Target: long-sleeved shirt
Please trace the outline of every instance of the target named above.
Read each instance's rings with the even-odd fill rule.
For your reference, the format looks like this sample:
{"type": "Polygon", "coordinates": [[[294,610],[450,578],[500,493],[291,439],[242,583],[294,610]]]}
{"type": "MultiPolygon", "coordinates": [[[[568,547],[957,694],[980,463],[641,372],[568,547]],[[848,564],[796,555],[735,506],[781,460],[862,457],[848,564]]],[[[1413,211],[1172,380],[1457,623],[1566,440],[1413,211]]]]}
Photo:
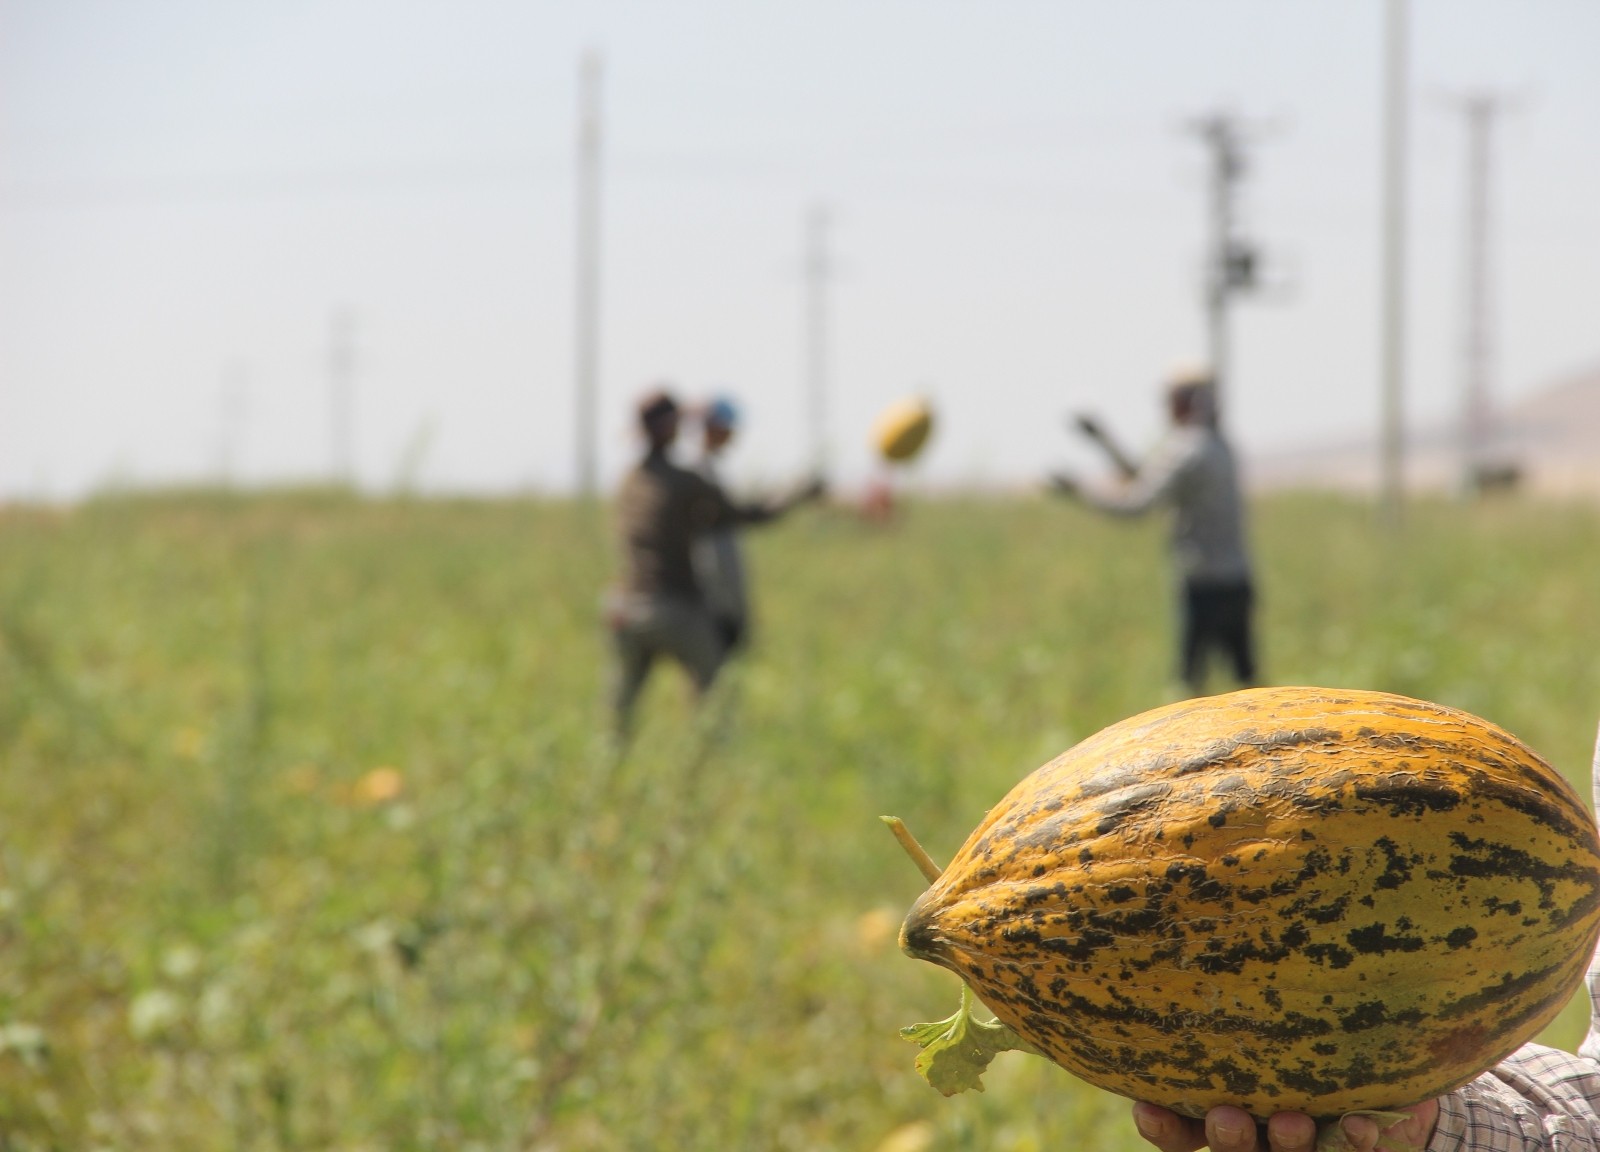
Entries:
{"type": "Polygon", "coordinates": [[[692,541],[708,532],[737,524],[758,523],[774,518],[780,511],[765,505],[744,505],[733,502],[720,487],[696,473],[672,463],[663,452],[652,452],[624,479],[617,496],[617,519],[622,548],[622,590],[630,596],[702,600],[691,557],[692,541]]]}
{"type": "Polygon", "coordinates": [[[1179,575],[1191,581],[1232,582],[1250,579],[1251,567],[1245,540],[1244,511],[1234,456],[1225,439],[1210,426],[1191,424],[1175,427],[1129,481],[1112,489],[1085,489],[1082,494],[1087,504],[1113,515],[1138,516],[1165,502],[1173,507],[1171,545],[1179,575]]]}
{"type": "MultiPolygon", "coordinates": [[[[1577,1055],[1535,1044],[1525,1045],[1497,1066],[1439,1100],[1440,1112],[1427,1152],[1600,1152],[1600,1013],[1594,1006],[1600,1002],[1600,954],[1598,950],[1587,975],[1591,1010],[1589,1031],[1577,1055]]],[[[1600,750],[1596,748],[1596,802],[1600,805],[1600,750]]]]}
{"type": "MultiPolygon", "coordinates": [[[[1600,1148],[1600,1066],[1595,1055],[1596,1032],[1593,1024],[1580,1056],[1534,1044],[1524,1046],[1496,1067],[1439,1100],[1440,1112],[1427,1152],[1597,1152],[1600,1148]]],[[[1592,969],[1590,979],[1592,989],[1596,978],[1592,969]]]]}

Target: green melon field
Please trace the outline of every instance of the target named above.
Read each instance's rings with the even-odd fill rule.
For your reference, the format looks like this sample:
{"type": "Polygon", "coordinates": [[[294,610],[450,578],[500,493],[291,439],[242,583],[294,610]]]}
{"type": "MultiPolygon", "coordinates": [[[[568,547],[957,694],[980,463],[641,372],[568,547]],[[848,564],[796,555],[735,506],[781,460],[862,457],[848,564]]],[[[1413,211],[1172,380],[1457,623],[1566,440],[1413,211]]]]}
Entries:
{"type": "MultiPolygon", "coordinates": [[[[1000,1056],[983,1093],[943,1099],[918,1077],[899,1027],[954,1011],[957,979],[899,954],[894,933],[923,881],[877,817],[898,814],[941,861],[1017,778],[1097,728],[1170,699],[1171,619],[1160,523],[1107,523],[1070,504],[1037,499],[917,501],[891,526],[869,526],[844,508],[811,509],[749,539],[760,599],[756,649],[695,717],[675,669],[651,681],[635,748],[619,760],[605,736],[605,651],[597,604],[613,563],[604,510],[555,502],[378,502],[294,493],[106,498],[67,512],[0,511],[0,1150],[134,1151],[683,1149],[902,1152],[1142,1149],[1121,1102],[1023,1054],[1000,1056]]],[[[1327,496],[1275,495],[1254,509],[1267,681],[1394,690],[1463,707],[1505,725],[1566,771],[1585,795],[1600,698],[1600,508],[1514,502],[1413,504],[1402,532],[1381,532],[1369,505],[1327,496]]],[[[1581,995],[1544,1038],[1576,1046],[1588,1010],[1581,995]]]]}

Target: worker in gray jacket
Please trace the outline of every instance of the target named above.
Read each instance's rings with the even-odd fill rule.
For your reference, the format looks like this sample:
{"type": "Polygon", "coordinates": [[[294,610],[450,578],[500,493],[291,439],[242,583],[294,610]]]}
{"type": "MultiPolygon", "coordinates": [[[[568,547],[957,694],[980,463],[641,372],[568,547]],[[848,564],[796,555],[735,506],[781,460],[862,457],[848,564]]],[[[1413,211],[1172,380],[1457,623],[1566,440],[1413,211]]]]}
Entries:
{"type": "Polygon", "coordinates": [[[1083,487],[1066,475],[1052,476],[1053,487],[1107,514],[1138,517],[1161,505],[1172,511],[1171,547],[1180,582],[1180,676],[1193,695],[1203,692],[1207,657],[1215,649],[1229,660],[1236,680],[1244,686],[1256,682],[1257,669],[1252,631],[1254,588],[1245,530],[1244,506],[1234,456],[1215,419],[1213,380],[1207,371],[1188,369],[1172,375],[1166,397],[1172,428],[1148,460],[1137,464],[1118,448],[1104,428],[1089,415],[1077,416],[1076,426],[1107,453],[1120,474],[1118,483],[1104,488],[1083,487]]]}

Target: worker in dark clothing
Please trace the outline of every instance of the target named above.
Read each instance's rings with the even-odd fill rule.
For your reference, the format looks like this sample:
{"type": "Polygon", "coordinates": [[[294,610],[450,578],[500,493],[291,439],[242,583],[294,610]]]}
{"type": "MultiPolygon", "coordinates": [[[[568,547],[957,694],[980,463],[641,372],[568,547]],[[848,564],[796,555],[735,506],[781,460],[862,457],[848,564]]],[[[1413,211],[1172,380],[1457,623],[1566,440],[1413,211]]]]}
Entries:
{"type": "Polygon", "coordinates": [[[1215,649],[1229,660],[1237,682],[1246,685],[1256,682],[1257,668],[1251,624],[1254,598],[1251,561],[1246,540],[1244,509],[1234,454],[1215,421],[1213,381],[1205,369],[1184,369],[1170,377],[1165,395],[1172,428],[1149,459],[1136,464],[1091,416],[1078,416],[1077,427],[1104,450],[1118,472],[1118,482],[1106,488],[1082,487],[1065,475],[1051,477],[1055,490],[1081,498],[1088,506],[1115,516],[1139,516],[1161,505],[1172,508],[1171,547],[1181,587],[1180,675],[1192,695],[1204,691],[1206,655],[1215,649]]]}
{"type": "Polygon", "coordinates": [[[617,677],[613,704],[618,731],[628,732],[635,702],[657,656],[671,656],[688,671],[698,696],[711,686],[727,653],[694,572],[692,549],[697,538],[726,527],[770,523],[801,503],[819,497],[825,488],[814,480],[787,497],[766,503],[735,504],[716,483],[674,463],[668,455],[679,429],[680,407],[670,393],[656,390],[642,399],[637,413],[648,445],[646,455],[624,480],[617,496],[617,514],[622,554],[622,580],[609,599],[608,615],[617,656],[617,677]]]}

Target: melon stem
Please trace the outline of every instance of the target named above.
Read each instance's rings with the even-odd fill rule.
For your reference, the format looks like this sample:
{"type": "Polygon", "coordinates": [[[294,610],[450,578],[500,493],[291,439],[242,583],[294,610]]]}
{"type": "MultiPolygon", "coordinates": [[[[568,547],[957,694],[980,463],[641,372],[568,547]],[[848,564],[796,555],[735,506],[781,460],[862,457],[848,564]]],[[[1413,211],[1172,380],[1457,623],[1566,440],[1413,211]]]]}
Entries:
{"type": "Polygon", "coordinates": [[[915,838],[900,818],[891,816],[879,817],[890,829],[903,848],[922,873],[929,884],[936,882],[940,877],[942,870],[915,838]]]}

